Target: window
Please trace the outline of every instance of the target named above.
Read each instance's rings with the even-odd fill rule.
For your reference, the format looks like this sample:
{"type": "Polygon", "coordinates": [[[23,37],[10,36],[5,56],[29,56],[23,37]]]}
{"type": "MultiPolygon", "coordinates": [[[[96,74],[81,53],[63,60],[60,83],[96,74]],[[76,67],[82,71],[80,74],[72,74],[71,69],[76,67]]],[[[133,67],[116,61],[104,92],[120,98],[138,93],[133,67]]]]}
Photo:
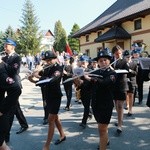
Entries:
{"type": "Polygon", "coordinates": [[[86,42],[89,42],[89,35],[86,35],[86,42]]]}
{"type": "Polygon", "coordinates": [[[97,36],[98,38],[101,34],[102,36],[102,31],[98,31],[100,32],[97,32],[97,36]]]}
{"type": "Polygon", "coordinates": [[[90,50],[88,48],[86,51],[85,49],[85,54],[88,56],[90,56],[90,50]]]}
{"type": "Polygon", "coordinates": [[[102,47],[98,47],[97,49],[97,53],[102,50],[102,47]]]}
{"type": "Polygon", "coordinates": [[[137,30],[142,29],[142,24],[141,19],[137,19],[139,20],[135,20],[134,23],[134,30],[137,30]]]}

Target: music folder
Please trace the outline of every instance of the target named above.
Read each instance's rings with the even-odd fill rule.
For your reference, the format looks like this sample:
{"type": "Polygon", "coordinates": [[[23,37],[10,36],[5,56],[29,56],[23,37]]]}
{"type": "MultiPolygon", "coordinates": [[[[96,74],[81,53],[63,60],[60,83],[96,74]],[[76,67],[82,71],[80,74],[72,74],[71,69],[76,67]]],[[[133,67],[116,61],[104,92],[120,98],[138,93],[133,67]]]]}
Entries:
{"type": "Polygon", "coordinates": [[[49,78],[47,79],[41,80],[36,83],[36,86],[38,86],[45,83],[49,83],[53,78],[49,78]]]}
{"type": "Polygon", "coordinates": [[[142,57],[144,58],[139,58],[139,62],[142,69],[143,70],[150,70],[150,58],[146,58],[142,57]]]}

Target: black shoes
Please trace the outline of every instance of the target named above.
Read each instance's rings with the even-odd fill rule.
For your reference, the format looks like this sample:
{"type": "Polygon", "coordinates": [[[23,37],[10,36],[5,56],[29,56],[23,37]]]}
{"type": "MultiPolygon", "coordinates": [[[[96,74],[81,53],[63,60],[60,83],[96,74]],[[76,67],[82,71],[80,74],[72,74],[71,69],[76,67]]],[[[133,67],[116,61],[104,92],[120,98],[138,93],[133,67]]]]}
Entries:
{"type": "Polygon", "coordinates": [[[133,114],[129,112],[127,113],[127,117],[131,117],[133,114]]]}
{"type": "Polygon", "coordinates": [[[86,124],[80,123],[79,126],[81,126],[84,130],[86,128],[86,124]]]}
{"type": "Polygon", "coordinates": [[[48,120],[46,119],[43,120],[43,125],[44,125],[48,124],[48,120]]]}
{"type": "Polygon", "coordinates": [[[70,111],[70,107],[67,107],[67,105],[64,109],[64,110],[69,111],[70,111]]]}
{"type": "Polygon", "coordinates": [[[15,133],[18,134],[22,133],[28,129],[28,127],[22,127],[19,129],[20,130],[15,133]]]}
{"type": "Polygon", "coordinates": [[[66,140],[66,135],[64,138],[56,140],[55,145],[57,145],[61,143],[66,140]]]}
{"type": "Polygon", "coordinates": [[[116,136],[120,136],[122,132],[122,130],[118,128],[116,131],[116,136]]]}
{"type": "MultiPolygon", "coordinates": [[[[108,139],[107,146],[111,145],[110,144],[110,141],[108,139]]],[[[98,145],[97,149],[99,150],[100,146],[98,145]]]]}

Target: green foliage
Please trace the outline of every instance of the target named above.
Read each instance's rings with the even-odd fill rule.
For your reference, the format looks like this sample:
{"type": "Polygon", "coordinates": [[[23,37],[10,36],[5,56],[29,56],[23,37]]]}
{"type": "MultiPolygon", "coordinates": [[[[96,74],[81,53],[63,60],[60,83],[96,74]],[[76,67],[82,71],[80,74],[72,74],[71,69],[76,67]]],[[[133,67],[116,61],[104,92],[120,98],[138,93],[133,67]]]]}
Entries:
{"type": "Polygon", "coordinates": [[[81,28],[75,23],[73,26],[69,36],[68,35],[68,40],[71,50],[74,51],[79,52],[80,51],[79,46],[79,40],[75,38],[70,37],[81,28]]]}
{"type": "Polygon", "coordinates": [[[61,52],[65,51],[67,37],[66,32],[62,26],[61,22],[60,21],[59,19],[55,24],[54,33],[55,38],[54,47],[55,51],[57,51],[61,52]]]}
{"type": "Polygon", "coordinates": [[[8,27],[5,32],[6,33],[2,33],[1,31],[0,38],[0,51],[4,51],[4,43],[7,38],[10,38],[14,40],[14,41],[18,41],[17,40],[16,34],[11,26],[8,26],[8,27]]]}
{"type": "Polygon", "coordinates": [[[20,19],[20,20],[22,24],[18,38],[18,48],[20,48],[20,52],[26,54],[31,53],[33,55],[40,51],[41,38],[42,38],[41,34],[39,33],[38,32],[39,29],[37,16],[35,16],[34,9],[34,7],[30,0],[26,0],[24,6],[22,15],[22,19],[20,19]]]}

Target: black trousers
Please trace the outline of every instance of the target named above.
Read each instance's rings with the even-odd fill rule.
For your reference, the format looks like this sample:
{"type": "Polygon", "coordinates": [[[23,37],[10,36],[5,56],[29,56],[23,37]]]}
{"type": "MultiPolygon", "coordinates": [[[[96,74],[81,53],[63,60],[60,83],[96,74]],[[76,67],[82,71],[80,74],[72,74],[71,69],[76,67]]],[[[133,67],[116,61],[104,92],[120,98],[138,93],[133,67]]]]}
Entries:
{"type": "Polygon", "coordinates": [[[90,108],[91,104],[91,97],[84,97],[84,99],[81,95],[81,100],[84,107],[84,111],[82,121],[83,124],[86,124],[87,122],[87,120],[91,112],[90,108]]]}
{"type": "Polygon", "coordinates": [[[146,105],[149,107],[150,107],[150,85],[149,88],[149,92],[148,93],[146,105]]]}
{"type": "Polygon", "coordinates": [[[137,80],[138,90],[139,103],[143,101],[143,85],[144,81],[142,80],[137,80]]]}
{"type": "Polygon", "coordinates": [[[6,136],[6,139],[9,139],[11,128],[13,124],[14,117],[15,115],[19,123],[22,128],[28,128],[28,124],[26,119],[21,109],[19,101],[18,101],[16,106],[15,106],[10,110],[8,114],[9,124],[9,128],[8,132],[6,136]]]}
{"type": "MultiPolygon", "coordinates": [[[[1,143],[1,145],[3,141],[8,139],[9,141],[9,133],[11,128],[10,123],[10,116],[8,115],[12,114],[10,115],[15,114],[10,112],[12,111],[14,107],[16,107],[18,101],[19,95],[20,97],[21,91],[20,86],[13,86],[15,87],[0,88],[0,103],[4,104],[3,108],[5,111],[4,115],[3,113],[3,118],[0,118],[4,120],[2,121],[1,122],[1,126],[0,124],[1,131],[0,135],[1,143]],[[5,93],[7,93],[6,97],[5,94],[5,93]]],[[[13,122],[13,119],[12,120],[13,122]]]]}
{"type": "Polygon", "coordinates": [[[66,94],[67,100],[67,102],[66,107],[70,107],[72,96],[72,83],[66,84],[68,83],[64,84],[64,89],[66,94]]]}

